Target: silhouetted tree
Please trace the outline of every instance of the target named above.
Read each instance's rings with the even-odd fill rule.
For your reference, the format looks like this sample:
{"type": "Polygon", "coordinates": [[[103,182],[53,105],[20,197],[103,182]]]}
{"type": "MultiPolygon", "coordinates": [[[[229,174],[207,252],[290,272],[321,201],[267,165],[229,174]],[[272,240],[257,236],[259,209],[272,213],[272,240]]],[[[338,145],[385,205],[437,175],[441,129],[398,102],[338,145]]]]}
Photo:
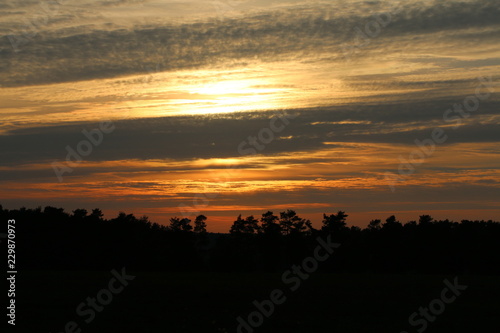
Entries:
{"type": "Polygon", "coordinates": [[[391,215],[391,216],[387,218],[384,224],[382,224],[382,229],[387,230],[393,230],[398,229],[402,227],[402,224],[398,221],[397,221],[395,216],[393,215],[391,215]]]}
{"type": "Polygon", "coordinates": [[[322,224],[323,222],[322,230],[329,233],[333,233],[345,230],[346,228],[346,218],[349,216],[343,211],[338,211],[337,214],[332,214],[328,216],[325,214],[323,214],[323,219],[322,224]]]}
{"type": "Polygon", "coordinates": [[[89,218],[89,220],[97,222],[103,220],[103,217],[104,215],[100,209],[96,208],[94,209],[92,209],[92,211],[90,215],[88,216],[89,218]]]}
{"type": "Polygon", "coordinates": [[[370,220],[368,227],[367,226],[368,230],[380,230],[381,228],[381,221],[380,219],[370,220]]]}
{"type": "Polygon", "coordinates": [[[187,218],[182,218],[182,219],[175,217],[170,219],[170,223],[169,228],[170,231],[179,232],[188,232],[192,230],[193,228],[190,224],[191,220],[187,218]]]}
{"type": "Polygon", "coordinates": [[[294,210],[287,210],[280,213],[280,218],[279,223],[281,230],[282,234],[286,235],[293,234],[299,234],[305,232],[310,232],[313,230],[311,222],[308,220],[303,219],[298,216],[294,210]]]}
{"type": "Polygon", "coordinates": [[[230,229],[230,233],[233,234],[243,233],[244,229],[244,221],[241,216],[241,214],[239,214],[237,218],[233,223],[233,224],[230,229]]]}
{"type": "Polygon", "coordinates": [[[268,212],[262,214],[261,221],[261,226],[263,233],[267,234],[268,235],[278,235],[281,233],[280,228],[279,220],[278,216],[274,215],[272,211],[266,211],[268,212]]]}
{"type": "Polygon", "coordinates": [[[75,209],[73,212],[72,218],[78,221],[82,221],[86,218],[88,213],[86,209],[75,209]]]}
{"type": "MultiPolygon", "coordinates": [[[[69,216],[69,214],[65,212],[63,208],[58,208],[50,206],[46,206],[43,212],[45,216],[55,222],[63,222],[68,220],[69,216]]],[[[23,207],[21,210],[22,212],[23,208],[26,212],[26,208],[23,207]]]]}
{"type": "Polygon", "coordinates": [[[260,227],[258,224],[258,220],[253,217],[255,216],[251,215],[250,214],[244,221],[244,229],[245,233],[252,234],[254,234],[259,233],[260,229],[260,227]]]}
{"type": "Polygon", "coordinates": [[[241,213],[237,218],[237,219],[233,224],[231,227],[230,232],[232,234],[251,234],[258,233],[260,229],[259,224],[258,226],[258,221],[251,215],[244,219],[241,218],[241,213]]]}
{"type": "Polygon", "coordinates": [[[194,232],[197,233],[206,233],[206,223],[207,217],[203,215],[199,215],[195,218],[194,225],[194,232]]]}
{"type": "Polygon", "coordinates": [[[419,216],[419,224],[428,224],[432,222],[433,220],[433,218],[429,215],[423,215],[419,216]]]}
{"type": "Polygon", "coordinates": [[[138,221],[136,217],[132,214],[127,214],[124,212],[119,212],[118,216],[115,218],[110,220],[111,223],[130,224],[130,225],[134,224],[138,221]]]}
{"type": "Polygon", "coordinates": [[[140,224],[141,223],[146,227],[150,227],[152,223],[149,221],[149,217],[145,215],[141,216],[138,220],[140,224]]]}

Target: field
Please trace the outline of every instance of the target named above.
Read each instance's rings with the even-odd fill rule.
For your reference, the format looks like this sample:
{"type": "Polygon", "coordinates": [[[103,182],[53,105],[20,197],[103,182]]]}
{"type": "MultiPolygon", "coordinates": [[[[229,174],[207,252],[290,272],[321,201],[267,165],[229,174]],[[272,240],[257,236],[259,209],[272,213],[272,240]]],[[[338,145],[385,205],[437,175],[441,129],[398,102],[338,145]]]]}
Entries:
{"type": "MultiPolygon", "coordinates": [[[[18,273],[17,291],[17,332],[26,332],[93,332],[237,332],[237,316],[247,319],[250,313],[256,310],[253,300],[261,302],[270,298],[271,290],[281,289],[286,299],[282,304],[274,306],[274,312],[253,332],[295,332],[300,333],[353,332],[416,332],[422,325],[412,327],[407,318],[421,307],[428,307],[430,302],[440,297],[445,286],[443,279],[453,282],[454,276],[421,275],[367,275],[312,273],[294,292],[289,289],[294,284],[282,282],[281,273],[216,273],[126,272],[135,277],[120,293],[114,294],[109,302],[88,324],[84,321],[91,316],[79,316],[76,311],[77,307],[89,297],[95,298],[101,289],[108,289],[109,281],[114,277],[110,272],[44,271],[22,271],[18,273]],[[74,321],[77,326],[64,329],[69,321],[74,321]]],[[[497,277],[481,276],[458,276],[458,283],[468,287],[454,301],[446,305],[443,312],[434,318],[434,322],[428,322],[427,332],[492,332],[497,330],[500,306],[500,288],[497,277]]],[[[252,332],[244,328],[241,332],[252,332]]]]}

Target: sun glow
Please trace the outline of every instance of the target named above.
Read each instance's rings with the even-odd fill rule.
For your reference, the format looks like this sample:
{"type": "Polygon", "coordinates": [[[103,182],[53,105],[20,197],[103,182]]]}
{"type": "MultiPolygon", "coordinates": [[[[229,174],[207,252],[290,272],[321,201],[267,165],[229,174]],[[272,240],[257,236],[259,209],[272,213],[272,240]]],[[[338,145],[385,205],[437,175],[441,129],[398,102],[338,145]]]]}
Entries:
{"type": "MultiPolygon", "coordinates": [[[[98,121],[104,115],[110,120],[187,115],[197,115],[319,106],[334,99],[340,101],[353,92],[347,91],[340,80],[329,77],[323,80],[316,73],[319,69],[308,67],[289,72],[288,68],[300,68],[297,63],[280,63],[266,64],[256,63],[244,67],[225,69],[217,68],[158,72],[117,78],[102,79],[74,82],[70,88],[64,83],[24,87],[3,88],[2,105],[0,112],[4,121],[0,126],[0,133],[20,127],[40,126],[46,124],[98,121]],[[39,108],[33,106],[37,100],[44,100],[51,106],[40,112],[39,108]],[[68,112],[60,112],[61,108],[68,112]]],[[[321,69],[322,73],[329,70],[321,69]]]]}
{"type": "Polygon", "coordinates": [[[232,80],[228,81],[221,81],[214,83],[207,84],[193,89],[193,92],[200,94],[209,95],[219,95],[238,94],[242,94],[249,93],[249,82],[242,80],[232,80]]]}
{"type": "Polygon", "coordinates": [[[281,88],[273,87],[267,79],[245,78],[230,80],[224,80],[202,84],[191,87],[189,91],[192,96],[192,101],[199,103],[202,102],[202,107],[196,107],[191,113],[203,114],[232,112],[265,109],[269,110],[277,108],[283,102],[279,95],[285,90],[281,88]]]}

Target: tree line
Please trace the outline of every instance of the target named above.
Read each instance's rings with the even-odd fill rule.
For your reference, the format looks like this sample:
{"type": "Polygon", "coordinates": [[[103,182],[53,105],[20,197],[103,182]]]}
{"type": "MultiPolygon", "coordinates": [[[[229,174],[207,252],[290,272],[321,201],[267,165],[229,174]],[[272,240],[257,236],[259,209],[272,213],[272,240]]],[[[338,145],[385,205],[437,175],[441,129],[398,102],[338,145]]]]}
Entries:
{"type": "Polygon", "coordinates": [[[138,270],[184,271],[190,270],[239,271],[280,271],[310,255],[317,244],[319,237],[329,237],[341,245],[334,254],[320,269],[327,272],[343,272],[471,274],[500,274],[500,223],[492,220],[463,221],[435,220],[429,215],[421,215],[418,221],[401,222],[393,215],[384,220],[371,220],[365,229],[347,225],[348,216],[343,210],[333,214],[324,214],[320,228],[314,228],[310,220],[302,218],[293,210],[286,210],[278,214],[268,211],[259,216],[236,217],[227,234],[207,232],[208,217],[200,214],[193,219],[171,217],[168,225],[153,223],[145,215],[139,218],[121,211],[115,218],[105,219],[100,209],[77,209],[69,213],[62,208],[48,206],[31,209],[25,208],[9,210],[0,206],[0,215],[3,220],[16,219],[17,251],[19,266],[26,269],[109,269],[125,266],[138,270]]]}

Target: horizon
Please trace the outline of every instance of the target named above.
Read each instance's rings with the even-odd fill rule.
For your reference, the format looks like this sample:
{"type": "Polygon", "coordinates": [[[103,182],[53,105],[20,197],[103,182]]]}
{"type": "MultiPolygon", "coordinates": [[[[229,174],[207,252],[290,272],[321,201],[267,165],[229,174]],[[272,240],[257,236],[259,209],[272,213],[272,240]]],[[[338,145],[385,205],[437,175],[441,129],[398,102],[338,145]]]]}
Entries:
{"type": "MultiPolygon", "coordinates": [[[[500,223],[494,219],[482,219],[475,216],[460,215],[464,213],[460,211],[455,211],[455,218],[443,214],[448,212],[443,212],[439,215],[430,215],[425,212],[407,212],[403,214],[388,212],[375,212],[356,214],[353,216],[348,212],[342,211],[347,214],[346,223],[346,227],[358,227],[362,229],[366,229],[371,221],[376,220],[384,221],[391,216],[395,216],[396,220],[403,225],[412,222],[418,222],[420,217],[424,215],[431,217],[433,221],[446,221],[459,223],[463,221],[491,221],[500,223]]],[[[240,214],[242,218],[253,216],[259,221],[263,213],[270,211],[278,216],[289,208],[282,210],[263,210],[259,212],[239,212],[234,215],[207,215],[202,212],[198,215],[204,215],[207,217],[206,224],[206,230],[210,233],[229,233],[229,229],[240,214]]],[[[171,218],[186,218],[193,222],[197,215],[189,216],[175,215],[169,216],[159,213],[157,215],[137,214],[124,210],[119,210],[115,212],[107,212],[102,210],[104,220],[110,220],[115,218],[121,213],[129,214],[139,218],[146,216],[151,223],[155,223],[169,228],[171,218]]],[[[311,221],[312,227],[318,230],[322,228],[323,214],[328,216],[340,212],[336,211],[314,214],[304,214],[299,211],[294,210],[300,218],[311,221]]],[[[70,215],[73,213],[73,209],[67,210],[63,207],[54,207],[57,208],[62,208],[64,212],[70,215]]],[[[99,209],[99,207],[94,207],[90,209],[79,207],[77,209],[84,209],[89,213],[94,209],[99,209]]],[[[45,208],[38,205],[38,207],[23,207],[29,209],[45,208]]],[[[2,206],[3,209],[10,210],[7,208],[2,206]]]]}

